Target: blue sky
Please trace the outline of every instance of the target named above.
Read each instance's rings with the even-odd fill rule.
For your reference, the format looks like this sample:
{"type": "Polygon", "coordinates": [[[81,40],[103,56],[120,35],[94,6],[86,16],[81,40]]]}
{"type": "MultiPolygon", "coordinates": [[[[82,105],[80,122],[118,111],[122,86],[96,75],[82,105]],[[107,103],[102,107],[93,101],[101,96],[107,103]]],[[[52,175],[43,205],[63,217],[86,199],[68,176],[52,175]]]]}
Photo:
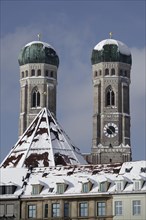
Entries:
{"type": "Polygon", "coordinates": [[[92,141],[92,122],[93,102],[92,83],[91,54],[92,50],[97,43],[104,39],[109,38],[109,32],[113,31],[113,38],[121,41],[128,45],[132,53],[133,60],[131,78],[131,140],[132,144],[133,160],[141,160],[146,158],[145,143],[145,53],[145,36],[146,32],[145,27],[145,21],[146,13],[144,0],[131,0],[113,1],[109,0],[105,1],[92,1],[87,0],[73,1],[42,1],[22,1],[6,0],[1,2],[1,83],[1,134],[0,149],[1,161],[17,141],[18,136],[19,100],[19,76],[18,55],[21,48],[27,43],[37,39],[37,33],[42,33],[42,40],[52,45],[56,50],[60,59],[60,65],[58,71],[57,106],[57,117],[59,122],[76,145],[80,148],[82,152],[90,152],[92,141]]]}

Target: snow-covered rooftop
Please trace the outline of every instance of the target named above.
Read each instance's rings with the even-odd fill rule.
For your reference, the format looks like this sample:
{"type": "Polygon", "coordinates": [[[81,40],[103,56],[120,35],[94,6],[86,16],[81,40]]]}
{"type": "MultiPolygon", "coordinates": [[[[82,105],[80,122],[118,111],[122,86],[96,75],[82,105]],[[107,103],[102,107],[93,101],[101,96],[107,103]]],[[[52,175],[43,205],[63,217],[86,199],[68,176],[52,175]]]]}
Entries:
{"type": "Polygon", "coordinates": [[[131,54],[130,50],[127,45],[126,46],[123,42],[113,39],[107,39],[103,40],[97,44],[94,48],[94,50],[99,50],[97,51],[103,50],[104,45],[110,44],[108,45],[113,44],[118,46],[118,49],[120,53],[125,55],[129,55],[131,54]]]}
{"type": "Polygon", "coordinates": [[[57,184],[65,184],[66,187],[64,193],[63,191],[63,196],[79,196],[80,194],[85,195],[104,194],[133,193],[138,193],[146,191],[146,179],[142,178],[145,176],[146,178],[146,161],[138,161],[136,162],[129,162],[121,164],[119,163],[114,164],[84,165],[57,166],[53,167],[31,168],[1,168],[1,185],[6,185],[11,184],[17,186],[17,188],[13,195],[8,195],[6,194],[2,195],[2,198],[15,197],[19,195],[22,197],[56,197],[60,196],[57,190],[57,184]],[[83,192],[82,187],[83,183],[91,183],[91,186],[89,192],[83,192]],[[135,171],[137,175],[137,180],[141,182],[141,185],[139,189],[134,189],[135,171]],[[32,195],[32,187],[39,184],[40,188],[40,193],[32,195]],[[123,188],[121,191],[117,191],[116,184],[117,181],[123,181],[123,188]],[[101,191],[100,185],[105,183],[105,191],[101,191]]]}
{"type": "Polygon", "coordinates": [[[82,155],[79,149],[74,145],[58,123],[53,117],[51,113],[45,108],[43,108],[30,125],[12,149],[9,154],[4,160],[0,166],[5,168],[10,167],[46,167],[60,165],[80,165],[87,164],[82,155]]]}
{"type": "Polygon", "coordinates": [[[30,46],[34,44],[42,44],[44,48],[45,47],[54,49],[51,45],[45,42],[39,41],[33,41],[31,42],[30,42],[24,46],[26,47],[30,46]]]}

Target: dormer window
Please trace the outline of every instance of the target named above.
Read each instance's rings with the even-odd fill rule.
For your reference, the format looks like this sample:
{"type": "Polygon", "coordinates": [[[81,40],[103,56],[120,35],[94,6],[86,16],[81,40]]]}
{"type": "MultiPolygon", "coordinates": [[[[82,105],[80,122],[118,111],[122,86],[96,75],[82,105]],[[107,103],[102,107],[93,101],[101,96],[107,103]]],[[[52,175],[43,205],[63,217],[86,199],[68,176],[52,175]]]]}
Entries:
{"type": "Polygon", "coordinates": [[[129,167],[131,168],[125,168],[125,172],[127,173],[131,173],[129,172],[131,171],[133,167],[129,167]]]}
{"type": "Polygon", "coordinates": [[[17,186],[13,185],[1,185],[0,188],[0,195],[9,194],[14,194],[14,193],[16,190],[17,186]]]}
{"type": "Polygon", "coordinates": [[[63,194],[65,191],[67,187],[67,184],[63,183],[57,183],[57,193],[59,194],[63,194]]]}
{"type": "Polygon", "coordinates": [[[133,183],[133,189],[136,191],[142,190],[140,189],[143,187],[144,181],[142,180],[135,180],[133,183]]]}
{"type": "Polygon", "coordinates": [[[107,181],[103,182],[101,182],[99,186],[99,191],[102,192],[106,192],[107,190],[107,181]]]}
{"type": "Polygon", "coordinates": [[[82,183],[82,191],[83,193],[87,193],[91,190],[92,186],[92,184],[89,180],[88,182],[82,183]]]}
{"type": "Polygon", "coordinates": [[[89,192],[89,183],[87,182],[88,183],[83,183],[82,186],[82,192],[85,193],[89,192]]]}
{"type": "Polygon", "coordinates": [[[141,172],[146,173],[146,167],[141,167],[141,172]]]}
{"type": "Polygon", "coordinates": [[[142,181],[135,180],[134,183],[134,190],[137,191],[141,190],[142,183],[140,182],[142,181]]]}
{"type": "Polygon", "coordinates": [[[123,186],[123,181],[119,181],[117,182],[116,183],[116,191],[122,191],[124,187],[123,186]]]}
{"type": "Polygon", "coordinates": [[[40,194],[41,190],[42,190],[43,186],[39,184],[34,184],[36,185],[32,185],[32,195],[36,195],[40,194]]]}
{"type": "Polygon", "coordinates": [[[53,192],[54,188],[52,187],[53,188],[49,188],[49,192],[53,192]]]}

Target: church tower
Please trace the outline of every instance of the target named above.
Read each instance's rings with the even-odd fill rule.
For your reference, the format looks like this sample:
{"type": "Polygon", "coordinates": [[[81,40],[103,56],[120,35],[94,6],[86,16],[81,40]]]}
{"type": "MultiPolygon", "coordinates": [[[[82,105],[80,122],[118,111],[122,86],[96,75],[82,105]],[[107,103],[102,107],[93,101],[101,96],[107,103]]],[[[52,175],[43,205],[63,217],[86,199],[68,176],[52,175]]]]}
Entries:
{"type": "Polygon", "coordinates": [[[102,41],[95,46],[92,52],[92,56],[91,60],[92,64],[92,71],[94,104],[93,117],[93,133],[92,156],[92,163],[111,163],[122,162],[131,160],[130,128],[130,103],[129,96],[130,74],[131,67],[132,61],[131,54],[129,48],[123,43],[119,41],[110,38],[102,41]]]}
{"type": "Polygon", "coordinates": [[[19,135],[22,135],[23,133],[41,109],[41,108],[45,107],[50,110],[50,112],[56,117],[56,98],[57,76],[57,71],[59,64],[59,58],[56,52],[53,47],[46,43],[39,40],[35,41],[29,43],[22,48],[20,52],[18,60],[20,67],[20,108],[19,131],[19,135]]]}

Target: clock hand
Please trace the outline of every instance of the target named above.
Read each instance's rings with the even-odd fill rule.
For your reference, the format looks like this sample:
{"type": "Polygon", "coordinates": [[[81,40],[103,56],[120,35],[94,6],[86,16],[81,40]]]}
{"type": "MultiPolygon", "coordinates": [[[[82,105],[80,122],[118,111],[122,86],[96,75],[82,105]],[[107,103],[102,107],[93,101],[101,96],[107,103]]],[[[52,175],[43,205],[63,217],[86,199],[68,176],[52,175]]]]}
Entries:
{"type": "Polygon", "coordinates": [[[113,135],[114,132],[110,127],[109,125],[107,129],[109,129],[109,130],[113,135]]]}

